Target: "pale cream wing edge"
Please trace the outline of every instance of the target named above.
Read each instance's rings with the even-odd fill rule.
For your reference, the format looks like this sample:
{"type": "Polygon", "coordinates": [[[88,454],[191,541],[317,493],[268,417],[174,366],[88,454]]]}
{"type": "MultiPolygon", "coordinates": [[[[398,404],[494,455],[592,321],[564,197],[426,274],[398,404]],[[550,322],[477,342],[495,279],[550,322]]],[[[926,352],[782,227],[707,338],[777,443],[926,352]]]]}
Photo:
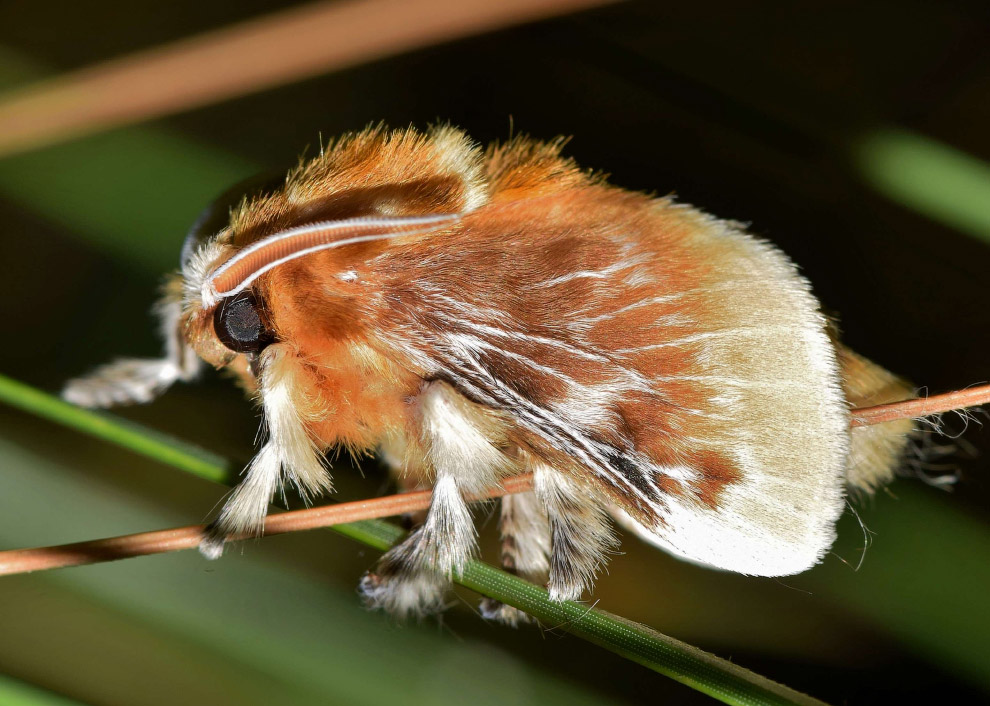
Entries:
{"type": "Polygon", "coordinates": [[[743,379],[749,384],[726,387],[721,396],[732,395],[722,407],[733,423],[717,448],[743,468],[742,480],[725,487],[715,509],[689,499],[668,496],[663,522],[652,528],[643,527],[619,508],[612,511],[619,522],[650,543],[696,563],[749,575],[778,576],[800,573],[820,562],[835,540],[835,524],[843,509],[849,446],[849,414],[833,346],[827,334],[825,320],[808,285],[785,255],[769,244],[749,236],[730,223],[707,218],[703,234],[719,242],[727,278],[732,269],[744,268],[754,277],[729,294],[719,305],[726,325],[750,330],[746,343],[715,338],[707,351],[708,373],[716,379],[743,379]]]}

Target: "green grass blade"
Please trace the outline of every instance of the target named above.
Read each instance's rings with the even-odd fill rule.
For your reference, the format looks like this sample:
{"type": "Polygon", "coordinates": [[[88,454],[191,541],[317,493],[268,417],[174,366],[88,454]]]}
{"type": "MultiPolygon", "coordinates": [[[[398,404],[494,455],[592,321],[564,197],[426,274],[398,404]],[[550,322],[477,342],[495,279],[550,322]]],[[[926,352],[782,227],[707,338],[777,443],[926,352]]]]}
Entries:
{"type": "Polygon", "coordinates": [[[539,619],[545,626],[571,633],[726,703],[754,706],[758,704],[823,704],[818,700],[771,681],[746,669],[644,626],[606,612],[573,602],[556,603],[550,600],[546,590],[484,563],[472,560],[457,582],[477,592],[518,608],[539,619]]]}
{"type": "MultiPolygon", "coordinates": [[[[565,630],[726,703],[744,706],[822,703],[722,659],[640,625],[602,611],[573,602],[556,603],[550,600],[546,590],[479,561],[471,561],[456,581],[465,587],[529,613],[551,628],[565,630]]],[[[227,465],[214,456],[165,436],[109,416],[77,408],[57,398],[0,375],[0,400],[26,411],[113,443],[179,469],[216,482],[229,480],[227,465]]],[[[368,520],[330,528],[339,533],[383,552],[402,537],[403,531],[394,525],[378,520],[368,520]]]]}
{"type": "MultiPolygon", "coordinates": [[[[573,602],[556,603],[550,600],[546,590],[480,561],[471,561],[457,582],[479,593],[520,609],[542,621],[546,626],[571,633],[727,703],[736,704],[818,704],[822,702],[764,678],[750,671],[644,626],[600,610],[573,602]]],[[[384,551],[405,534],[397,527],[380,521],[366,521],[332,528],[339,533],[384,551]]]]}
{"type": "Polygon", "coordinates": [[[36,687],[16,680],[8,676],[0,674],[0,705],[5,706],[79,706],[79,702],[62,697],[36,687]]]}
{"type": "Polygon", "coordinates": [[[84,409],[0,374],[0,401],[35,415],[112,443],[170,466],[211,481],[221,483],[230,483],[233,479],[229,470],[230,464],[221,457],[170,436],[104,413],[84,409]]]}

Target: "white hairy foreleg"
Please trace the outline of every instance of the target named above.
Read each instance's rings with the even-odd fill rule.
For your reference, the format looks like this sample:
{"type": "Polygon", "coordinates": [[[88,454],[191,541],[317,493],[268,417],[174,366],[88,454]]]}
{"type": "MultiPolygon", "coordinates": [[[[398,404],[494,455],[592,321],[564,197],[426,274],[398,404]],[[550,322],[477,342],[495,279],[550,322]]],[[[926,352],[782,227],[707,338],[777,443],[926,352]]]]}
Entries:
{"type": "Polygon", "coordinates": [[[155,310],[160,322],[159,328],[165,344],[165,350],[162,358],[156,359],[123,358],[99,367],[88,375],[70,380],[62,391],[63,399],[78,405],[92,408],[150,402],[161,394],[176,381],[188,381],[196,377],[201,368],[201,361],[181,337],[179,322],[181,312],[180,291],[175,281],[168,284],[162,298],[156,305],[155,310]]]}
{"type": "Polygon", "coordinates": [[[298,488],[304,499],[331,489],[330,477],[321,454],[306,430],[305,419],[316,414],[300,380],[300,362],[285,344],[273,344],[260,353],[260,395],[268,438],[246,469],[244,479],[234,490],[215,521],[210,525],[207,537],[200,545],[201,552],[209,558],[218,558],[222,553],[224,543],[229,536],[245,534],[261,534],[269,505],[288,479],[298,488]]]}
{"type": "Polygon", "coordinates": [[[427,462],[435,474],[433,497],[425,522],[405,540],[384,555],[374,571],[363,578],[361,590],[370,606],[384,609],[399,617],[435,612],[443,608],[444,594],[453,575],[460,573],[476,549],[475,527],[464,495],[479,492],[494,485],[507,470],[508,461],[499,448],[503,433],[500,422],[487,411],[468,401],[447,384],[436,381],[426,386],[417,401],[422,441],[427,454],[427,462]]]}

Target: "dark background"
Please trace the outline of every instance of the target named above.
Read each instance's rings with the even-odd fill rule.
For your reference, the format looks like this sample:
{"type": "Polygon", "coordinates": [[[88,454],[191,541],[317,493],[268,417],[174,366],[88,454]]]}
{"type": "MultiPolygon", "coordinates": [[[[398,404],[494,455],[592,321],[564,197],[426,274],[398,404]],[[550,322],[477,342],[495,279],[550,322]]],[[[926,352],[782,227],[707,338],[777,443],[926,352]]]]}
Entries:
{"type": "MultiPolygon", "coordinates": [[[[853,348],[934,393],[986,381],[990,312],[985,305],[990,231],[967,233],[888,196],[866,166],[872,141],[896,133],[933,141],[984,162],[990,159],[990,7],[977,2],[763,3],[628,3],[422,50],[123,130],[0,160],[1,372],[48,390],[114,355],[154,355],[158,347],[149,313],[160,273],[177,265],[182,228],[230,177],[292,164],[305,149],[313,155],[321,138],[383,120],[394,126],[450,120],[481,142],[507,138],[510,129],[543,137],[574,136],[566,151],[624,187],[667,194],[723,217],[738,219],[785,250],[799,265],[853,348]],[[197,164],[221,164],[206,176],[197,164]]],[[[250,544],[218,564],[169,556],[0,581],[0,671],[88,704],[253,703],[278,685],[287,702],[360,702],[370,694],[354,670],[300,687],[306,650],[336,664],[375,664],[384,680],[434,679],[406,690],[407,701],[445,702],[443,694],[499,703],[551,701],[705,703],[707,698],[570,636],[530,627],[514,631],[481,623],[470,594],[441,620],[396,630],[384,617],[364,615],[352,587],[375,556],[324,531],[250,544]],[[288,625],[317,625],[321,594],[348,626],[305,644],[288,625]],[[219,625],[199,616],[212,600],[226,611],[219,625]],[[316,607],[287,595],[301,586],[313,592],[316,607]],[[273,582],[250,583],[256,564],[273,582]],[[355,635],[369,629],[378,637],[363,644],[355,635]],[[352,674],[354,693],[341,685],[352,674]]],[[[987,700],[990,629],[987,436],[978,413],[947,460],[962,476],[951,495],[910,477],[856,507],[873,543],[857,572],[865,533],[847,516],[834,556],[808,574],[781,580],[751,579],[689,567],[627,537],[594,596],[599,606],[697,645],[798,689],[835,703],[866,704],[891,695],[911,702],[987,700]]],[[[0,412],[0,482],[5,485],[0,541],[10,548],[201,521],[223,490],[5,408],[0,412]]],[[[108,1],[79,4],[0,2],[0,75],[13,86],[277,10],[291,3],[178,1],[147,6],[108,1]]],[[[126,409],[121,414],[241,461],[250,456],[256,413],[230,384],[213,374],[201,386],[177,388],[151,407],[126,409]]],[[[343,463],[334,475],[344,500],[385,492],[385,477],[373,464],[354,474],[343,463]]],[[[966,425],[948,414],[948,430],[959,434],[966,425]]]]}

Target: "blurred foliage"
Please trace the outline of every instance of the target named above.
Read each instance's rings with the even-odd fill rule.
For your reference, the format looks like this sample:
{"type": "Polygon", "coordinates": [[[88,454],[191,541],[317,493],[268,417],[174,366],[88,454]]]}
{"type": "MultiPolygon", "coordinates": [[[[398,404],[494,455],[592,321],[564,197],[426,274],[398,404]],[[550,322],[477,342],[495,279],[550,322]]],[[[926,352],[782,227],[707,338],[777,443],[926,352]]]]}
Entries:
{"type": "MultiPolygon", "coordinates": [[[[62,588],[71,602],[88,602],[117,617],[105,628],[79,608],[48,626],[53,633],[78,640],[91,632],[94,645],[82,657],[106,685],[90,681],[90,687],[118,690],[158,660],[183,681],[162,692],[145,694],[143,703],[175,703],[177,688],[190,689],[181,699],[190,703],[255,704],[271,703],[424,704],[453,702],[470,687],[478,704],[503,704],[501,689],[511,689],[519,703],[571,702],[581,704],[601,703],[603,699],[540,673],[538,669],[477,640],[461,641],[431,630],[400,629],[357,607],[353,588],[337,587],[229,552],[223,561],[208,565],[195,551],[72,570],[72,574],[5,579],[2,619],[7,637],[33,622],[24,605],[41,606],[62,588]],[[155,654],[144,654],[113,635],[114,624],[124,623],[125,639],[149,644],[155,654]],[[32,596],[32,586],[46,587],[32,596]],[[109,660],[96,659],[103,650],[109,660]]],[[[120,527],[168,526],[182,520],[79,476],[78,471],[40,457],[11,442],[0,442],[0,451],[6,467],[2,514],[13,526],[4,533],[4,543],[21,544],[56,541],[67,536],[60,518],[73,515],[72,536],[100,536],[120,527]]],[[[52,669],[39,682],[55,685],[68,676],[52,669]]],[[[68,657],[64,642],[49,655],[53,665],[68,657]]],[[[15,644],[0,645],[5,661],[17,659],[15,644]]]]}
{"type": "Polygon", "coordinates": [[[199,477],[217,482],[229,482],[237,479],[230,471],[230,464],[220,457],[148,428],[139,426],[101,411],[84,409],[6,377],[0,374],[0,400],[7,404],[56,423],[117,445],[199,477]]]}
{"type": "MultiPolygon", "coordinates": [[[[326,136],[382,119],[397,125],[448,118],[482,141],[506,138],[510,126],[545,137],[573,134],[568,150],[584,165],[609,171],[617,185],[677,194],[719,215],[748,221],[797,260],[827,307],[841,311],[846,340],[861,352],[935,391],[985,380],[990,321],[985,282],[990,250],[973,233],[971,208],[985,208],[983,165],[990,159],[990,55],[987,12],[980,3],[893,3],[820,6],[702,2],[676,6],[639,2],[430,49],[144,125],[0,161],[0,211],[3,239],[0,371],[47,389],[116,354],[153,354],[158,346],[148,314],[160,272],[175,266],[185,227],[214,193],[256,169],[282,166],[326,136]],[[865,146],[863,135],[898,138],[865,146]]],[[[361,608],[353,586],[375,557],[324,532],[266,539],[210,565],[189,553],[0,580],[0,672],[81,702],[111,704],[379,703],[385,699],[415,703],[527,703],[706,703],[706,698],[552,629],[505,630],[478,620],[470,592],[439,621],[399,628],[361,608]]],[[[907,478],[857,508],[873,541],[859,570],[864,534],[853,516],[844,518],[834,555],[805,575],[776,580],[755,579],[694,568],[626,538],[593,596],[600,607],[650,625],[823,699],[842,702],[986,702],[990,612],[986,435],[975,425],[956,443],[963,480],[951,496],[907,478]]],[[[219,499],[216,487],[3,407],[0,411],[0,543],[6,547],[57,543],[200,521],[219,499]]],[[[63,70],[278,8],[284,2],[199,3],[183,0],[150,8],[103,0],[53,11],[45,5],[0,4],[0,80],[9,85],[34,76],[38,66],[63,70]]],[[[235,389],[213,376],[199,386],[177,388],[153,406],[126,410],[127,417],[239,460],[249,457],[257,418],[235,389]]],[[[343,463],[334,472],[341,498],[350,499],[384,492],[384,475],[371,463],[356,474],[343,463]]],[[[484,528],[484,550],[493,556],[491,520],[484,528]]]]}
{"type": "Polygon", "coordinates": [[[0,675],[0,704],[7,706],[70,706],[75,702],[44,691],[30,685],[0,675]]]}
{"type": "MultiPolygon", "coordinates": [[[[583,638],[729,704],[748,706],[755,704],[818,704],[822,703],[750,672],[732,663],[642,626],[573,601],[551,602],[547,590],[480,561],[471,560],[454,580],[484,596],[519,609],[542,623],[583,638]]],[[[104,413],[80,408],[0,375],[0,401],[85,433],[95,438],[122,446],[143,456],[207,480],[228,481],[227,464],[203,451],[104,413]]],[[[389,522],[369,519],[332,526],[332,530],[380,551],[387,551],[406,534],[401,528],[389,522]]]]}
{"type": "Polygon", "coordinates": [[[131,266],[156,274],[178,267],[174,239],[192,224],[204,204],[224,189],[258,171],[253,166],[226,153],[168,131],[133,128],[90,137],[70,143],[0,160],[0,190],[7,199],[30,211],[36,212],[80,239],[131,266]],[[150,209],[148,201],[155,194],[162,195],[150,209]]]}
{"type": "Polygon", "coordinates": [[[947,145],[904,130],[885,129],[876,131],[864,137],[856,149],[859,165],[868,180],[883,193],[910,208],[915,209],[964,233],[985,241],[990,240],[990,165],[947,145]]]}

